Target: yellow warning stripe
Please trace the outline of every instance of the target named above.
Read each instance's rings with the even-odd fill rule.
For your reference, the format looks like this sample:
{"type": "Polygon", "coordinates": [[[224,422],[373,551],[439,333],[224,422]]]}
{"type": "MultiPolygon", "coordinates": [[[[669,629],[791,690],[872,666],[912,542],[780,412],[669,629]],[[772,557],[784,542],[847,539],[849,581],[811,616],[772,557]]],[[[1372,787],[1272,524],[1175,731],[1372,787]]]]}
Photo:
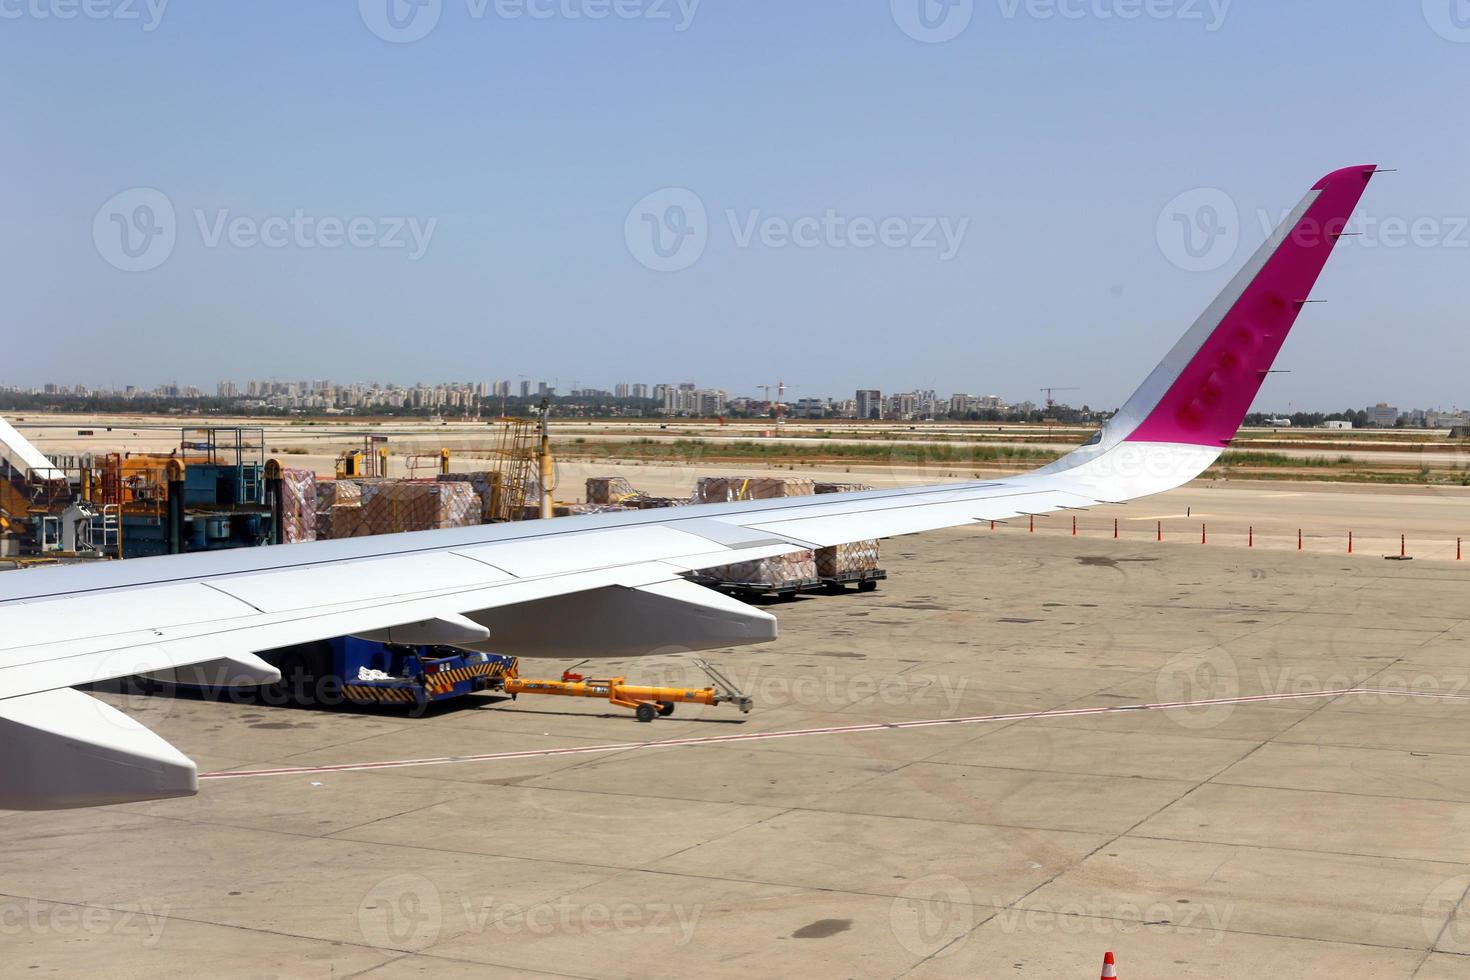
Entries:
{"type": "Polygon", "coordinates": [[[416,699],[412,691],[396,688],[369,687],[354,685],[343,685],[343,692],[349,698],[354,700],[375,701],[416,704],[416,699]]]}
{"type": "Polygon", "coordinates": [[[456,683],[476,677],[497,676],[505,672],[505,665],[489,662],[482,662],[464,667],[441,671],[428,677],[427,686],[431,692],[438,693],[448,690],[456,683]]]}
{"type": "MultiPolygon", "coordinates": [[[[464,667],[441,671],[427,677],[426,686],[431,695],[441,694],[451,689],[456,683],[478,677],[500,677],[507,673],[510,665],[493,662],[480,662],[464,667]]],[[[343,692],[349,698],[354,700],[402,703],[416,703],[414,692],[402,688],[355,685],[343,685],[343,692]]]]}

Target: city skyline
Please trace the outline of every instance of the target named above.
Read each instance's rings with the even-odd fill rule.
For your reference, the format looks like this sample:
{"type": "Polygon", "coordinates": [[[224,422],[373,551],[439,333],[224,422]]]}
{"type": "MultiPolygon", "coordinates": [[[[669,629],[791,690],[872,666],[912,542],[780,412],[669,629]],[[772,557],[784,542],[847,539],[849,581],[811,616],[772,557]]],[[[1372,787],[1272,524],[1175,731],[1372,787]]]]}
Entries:
{"type": "MultiPolygon", "coordinates": [[[[854,389],[853,397],[821,396],[770,398],[777,385],[764,385],[766,398],[699,386],[696,382],[663,383],[617,382],[610,388],[577,388],[559,392],[554,382],[521,375],[516,379],[426,382],[405,385],[393,382],[353,381],[339,384],[329,379],[247,379],[243,386],[232,380],[217,380],[213,397],[199,386],[170,383],[145,389],[138,386],[96,389],[85,385],[51,382],[31,388],[0,382],[0,395],[7,393],[36,396],[239,401],[242,407],[308,412],[351,413],[370,408],[457,410],[463,415],[478,415],[496,400],[551,398],[597,402],[612,400],[648,401],[648,414],[674,416],[740,415],[785,409],[779,414],[794,420],[826,418],[920,420],[925,418],[1004,414],[1028,415],[1042,411],[1112,413],[1118,406],[1073,405],[1063,398],[1038,403],[1027,398],[1013,403],[999,396],[957,392],[945,395],[934,389],[885,392],[881,389],[854,389]]],[[[1363,407],[1313,406],[1251,412],[1289,425],[1291,414],[1358,415],[1368,427],[1408,426],[1442,428],[1470,425],[1470,413],[1455,406],[1404,409],[1380,400],[1363,407]]],[[[1043,388],[1047,398],[1061,389],[1043,388]]]]}

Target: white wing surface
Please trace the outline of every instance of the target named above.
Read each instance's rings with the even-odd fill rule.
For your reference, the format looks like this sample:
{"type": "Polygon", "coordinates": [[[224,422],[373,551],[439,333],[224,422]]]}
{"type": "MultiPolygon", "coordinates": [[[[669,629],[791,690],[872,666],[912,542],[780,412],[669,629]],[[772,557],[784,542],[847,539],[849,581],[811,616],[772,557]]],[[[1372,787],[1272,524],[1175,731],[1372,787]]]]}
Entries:
{"type": "Polygon", "coordinates": [[[0,808],[59,808],[188,795],[198,788],[192,761],[123,714],[72,687],[107,679],[193,667],[255,684],[277,676],[257,652],[351,634],[444,644],[525,656],[622,656],[763,642],[777,635],[774,617],[687,581],[685,572],[798,550],[1126,500],[1178,487],[1208,468],[1234,435],[1375,168],[1353,166],[1321,180],[1092,442],[1040,470],[1020,477],[937,486],[686,507],[31,570],[0,575],[0,808]]]}

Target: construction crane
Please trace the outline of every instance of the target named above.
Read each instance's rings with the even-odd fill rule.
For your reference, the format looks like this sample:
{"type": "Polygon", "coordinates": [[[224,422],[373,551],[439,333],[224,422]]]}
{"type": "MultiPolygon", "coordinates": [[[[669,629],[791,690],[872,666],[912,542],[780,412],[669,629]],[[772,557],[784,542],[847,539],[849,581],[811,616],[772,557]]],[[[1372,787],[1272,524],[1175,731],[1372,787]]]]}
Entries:
{"type": "Polygon", "coordinates": [[[1045,386],[1040,389],[1044,394],[1045,398],[1045,407],[1049,410],[1055,407],[1056,403],[1054,396],[1055,392],[1080,390],[1080,388],[1073,386],[1064,387],[1062,386],[1045,386]]]}
{"type": "Polygon", "coordinates": [[[782,380],[773,385],[757,385],[756,387],[764,392],[766,401],[771,404],[771,409],[778,426],[783,425],[787,414],[786,393],[788,387],[795,388],[795,385],[789,386],[782,380]],[[777,396],[775,400],[770,399],[772,390],[776,391],[777,396]]]}

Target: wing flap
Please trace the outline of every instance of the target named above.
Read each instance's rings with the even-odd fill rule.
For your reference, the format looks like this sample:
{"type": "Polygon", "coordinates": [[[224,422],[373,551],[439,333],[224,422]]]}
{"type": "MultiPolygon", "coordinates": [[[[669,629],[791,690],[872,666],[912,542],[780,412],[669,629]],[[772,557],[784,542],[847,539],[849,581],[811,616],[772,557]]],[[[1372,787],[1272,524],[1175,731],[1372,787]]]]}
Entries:
{"type": "Polygon", "coordinates": [[[760,609],[683,579],[634,588],[612,586],[483,611],[474,618],[491,630],[484,649],[521,657],[571,658],[575,659],[675,654],[771,641],[777,634],[776,618],[760,609]]]}

